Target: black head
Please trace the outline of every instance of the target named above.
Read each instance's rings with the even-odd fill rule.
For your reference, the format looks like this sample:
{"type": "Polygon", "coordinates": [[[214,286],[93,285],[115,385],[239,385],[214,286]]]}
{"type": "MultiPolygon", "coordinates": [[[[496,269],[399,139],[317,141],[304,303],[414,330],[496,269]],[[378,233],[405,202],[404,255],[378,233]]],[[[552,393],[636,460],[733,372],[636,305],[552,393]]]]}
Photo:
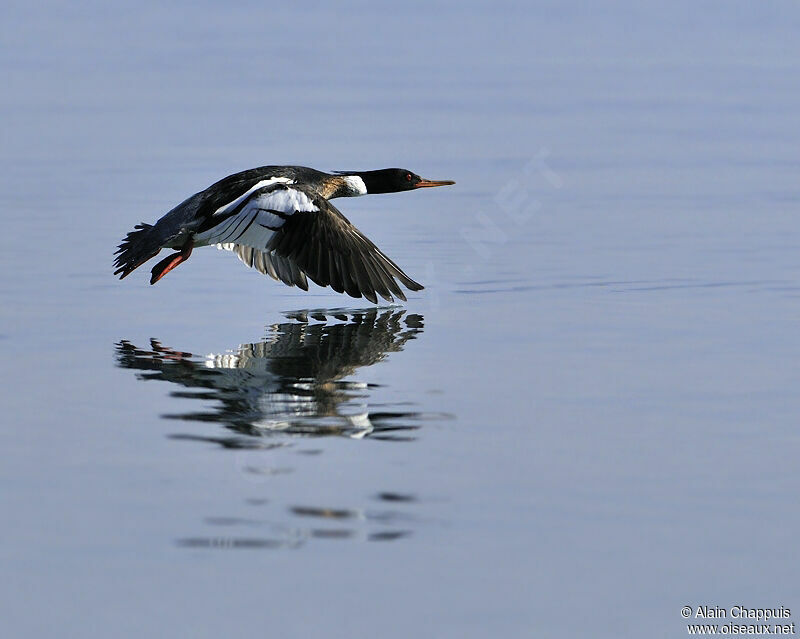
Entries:
{"type": "Polygon", "coordinates": [[[347,174],[360,177],[366,186],[368,194],[388,193],[455,184],[452,180],[438,181],[427,180],[408,170],[396,168],[359,172],[347,172],[347,174]]]}

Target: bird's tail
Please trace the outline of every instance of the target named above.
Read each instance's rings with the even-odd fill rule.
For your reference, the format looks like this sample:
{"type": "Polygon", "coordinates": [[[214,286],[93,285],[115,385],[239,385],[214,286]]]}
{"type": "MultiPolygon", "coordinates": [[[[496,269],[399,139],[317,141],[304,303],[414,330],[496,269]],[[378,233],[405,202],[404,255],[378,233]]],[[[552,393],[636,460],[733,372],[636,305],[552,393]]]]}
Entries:
{"type": "Polygon", "coordinates": [[[120,279],[124,278],[138,267],[156,255],[163,248],[162,239],[159,234],[153,232],[153,225],[142,223],[135,226],[133,231],[129,232],[119,245],[115,253],[116,257],[114,263],[115,268],[114,275],[121,274],[120,279]]]}

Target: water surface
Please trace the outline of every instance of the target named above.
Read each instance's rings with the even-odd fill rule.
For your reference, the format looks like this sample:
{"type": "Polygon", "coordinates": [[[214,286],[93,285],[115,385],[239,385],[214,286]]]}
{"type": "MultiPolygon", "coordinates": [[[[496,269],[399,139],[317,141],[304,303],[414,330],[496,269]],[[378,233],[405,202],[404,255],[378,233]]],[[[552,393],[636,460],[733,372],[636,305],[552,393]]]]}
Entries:
{"type": "Polygon", "coordinates": [[[800,156],[799,9],[792,3],[574,3],[424,3],[285,6],[139,3],[134,7],[10,3],[1,21],[3,151],[0,155],[0,351],[3,361],[0,497],[4,521],[0,554],[3,628],[13,636],[271,635],[294,637],[677,636],[686,632],[681,605],[800,607],[794,551],[800,531],[798,454],[800,274],[797,257],[800,156]],[[314,287],[307,293],[280,285],[209,248],[151,288],[145,271],[118,282],[111,275],[111,254],[124,233],[232,171],[276,162],[330,169],[408,168],[430,179],[454,179],[456,187],[338,201],[347,216],[425,288],[402,305],[377,307],[314,287]]]}

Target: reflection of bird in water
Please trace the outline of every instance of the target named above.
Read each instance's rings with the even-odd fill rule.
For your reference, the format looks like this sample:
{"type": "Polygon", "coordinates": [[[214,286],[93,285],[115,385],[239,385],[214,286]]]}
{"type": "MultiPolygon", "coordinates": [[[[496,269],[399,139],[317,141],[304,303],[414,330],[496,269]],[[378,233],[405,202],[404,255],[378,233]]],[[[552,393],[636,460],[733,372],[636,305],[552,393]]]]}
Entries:
{"type": "MultiPolygon", "coordinates": [[[[370,411],[367,402],[370,386],[361,382],[341,381],[360,368],[383,360],[388,353],[402,350],[403,345],[422,331],[422,316],[413,314],[404,316],[405,311],[372,309],[363,311],[304,311],[287,314],[289,321],[271,326],[265,339],[259,343],[244,344],[234,351],[200,357],[168,348],[151,339],[151,350],[140,349],[125,340],[116,345],[117,362],[120,367],[153,372],[140,374],[139,378],[165,380],[193,389],[207,389],[199,392],[177,392],[173,396],[217,401],[221,404],[212,411],[184,413],[166,416],[175,419],[218,422],[241,434],[260,437],[277,431],[309,436],[335,434],[357,437],[367,436],[398,439],[387,432],[417,428],[412,423],[419,417],[416,413],[389,411],[370,411]]],[[[263,447],[265,442],[248,438],[208,438],[180,436],[184,438],[210,440],[229,447],[263,447]]]]}

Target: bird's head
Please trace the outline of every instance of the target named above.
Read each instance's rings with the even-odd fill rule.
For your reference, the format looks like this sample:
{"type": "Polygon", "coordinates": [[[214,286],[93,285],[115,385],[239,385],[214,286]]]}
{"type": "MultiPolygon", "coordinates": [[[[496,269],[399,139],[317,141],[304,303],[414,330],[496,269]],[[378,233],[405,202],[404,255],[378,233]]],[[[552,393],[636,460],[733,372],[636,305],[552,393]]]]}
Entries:
{"type": "Polygon", "coordinates": [[[418,189],[456,184],[449,180],[437,181],[424,179],[409,170],[397,168],[390,168],[378,170],[368,171],[341,172],[339,174],[361,178],[368,194],[391,193],[418,189]]]}

